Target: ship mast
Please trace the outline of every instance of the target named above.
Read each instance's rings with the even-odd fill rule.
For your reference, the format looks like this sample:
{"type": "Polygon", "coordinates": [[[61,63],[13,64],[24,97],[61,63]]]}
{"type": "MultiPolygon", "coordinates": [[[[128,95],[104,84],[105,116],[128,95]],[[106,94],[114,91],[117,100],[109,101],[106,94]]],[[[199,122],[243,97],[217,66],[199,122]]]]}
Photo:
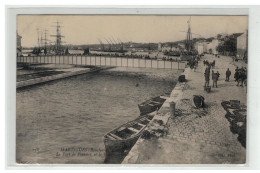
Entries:
{"type": "Polygon", "coordinates": [[[39,33],[39,28],[37,28],[37,32],[38,40],[38,48],[40,48],[40,44],[39,33]]]}
{"type": "Polygon", "coordinates": [[[191,20],[191,16],[187,22],[188,24],[188,29],[186,39],[186,48],[188,52],[189,50],[189,53],[192,49],[192,36],[190,24],[191,20]]]}
{"type": "Polygon", "coordinates": [[[55,53],[59,55],[60,53],[61,55],[63,51],[62,47],[62,43],[61,38],[65,36],[61,35],[61,27],[64,27],[59,24],[62,23],[58,21],[54,23],[56,23],[56,35],[51,35],[52,37],[56,37],[55,53]]]}
{"type": "Polygon", "coordinates": [[[47,31],[49,31],[45,29],[44,32],[44,40],[43,38],[44,42],[44,53],[46,56],[47,52],[47,41],[49,41],[47,38],[47,31]]]}
{"type": "Polygon", "coordinates": [[[41,30],[41,32],[40,45],[40,46],[42,50],[43,42],[43,34],[41,30]]]}

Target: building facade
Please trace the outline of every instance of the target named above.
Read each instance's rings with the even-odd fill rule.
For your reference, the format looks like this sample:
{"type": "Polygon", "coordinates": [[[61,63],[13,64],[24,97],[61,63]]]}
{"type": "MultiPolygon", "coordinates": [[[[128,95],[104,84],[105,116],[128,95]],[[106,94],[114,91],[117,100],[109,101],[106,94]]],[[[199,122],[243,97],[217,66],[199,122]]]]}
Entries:
{"type": "Polygon", "coordinates": [[[247,32],[244,32],[243,34],[238,37],[237,38],[237,56],[239,59],[243,59],[247,58],[248,46],[248,36],[247,32]]]}
{"type": "Polygon", "coordinates": [[[171,46],[167,44],[163,45],[161,49],[163,51],[161,52],[170,51],[179,51],[179,49],[177,45],[171,45],[171,46]]]}
{"type": "Polygon", "coordinates": [[[213,39],[212,41],[207,44],[206,43],[206,47],[205,45],[207,52],[206,50],[207,53],[218,54],[217,48],[220,42],[218,39],[213,39]]]}
{"type": "Polygon", "coordinates": [[[217,39],[213,39],[212,42],[212,54],[218,54],[217,47],[219,44],[219,40],[217,39]]]}
{"type": "Polygon", "coordinates": [[[198,51],[197,49],[198,53],[199,55],[200,53],[200,55],[204,53],[203,44],[199,44],[198,47],[198,51]]]}
{"type": "Polygon", "coordinates": [[[158,51],[162,51],[162,44],[160,43],[158,43],[158,51]]]}
{"type": "Polygon", "coordinates": [[[201,42],[196,42],[194,45],[195,50],[197,50],[198,54],[202,54],[206,52],[207,52],[207,43],[204,41],[199,41],[201,42]]]}

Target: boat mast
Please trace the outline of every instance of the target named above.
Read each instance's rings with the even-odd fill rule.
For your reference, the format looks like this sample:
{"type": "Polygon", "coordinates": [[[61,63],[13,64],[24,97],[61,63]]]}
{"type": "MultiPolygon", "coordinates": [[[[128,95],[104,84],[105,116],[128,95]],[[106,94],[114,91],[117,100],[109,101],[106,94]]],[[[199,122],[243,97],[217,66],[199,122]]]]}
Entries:
{"type": "Polygon", "coordinates": [[[47,31],[45,28],[44,33],[45,38],[43,39],[44,41],[44,53],[46,56],[47,52],[47,40],[48,42],[47,37],[47,33],[48,29],[47,31]]]}
{"type": "Polygon", "coordinates": [[[37,32],[38,40],[38,48],[40,48],[40,44],[39,33],[39,28],[37,28],[37,32]]]}
{"type": "Polygon", "coordinates": [[[57,54],[61,54],[63,50],[62,49],[62,43],[61,38],[65,36],[61,35],[61,27],[64,27],[59,24],[62,23],[58,21],[54,23],[56,23],[56,35],[51,35],[52,37],[56,37],[56,41],[55,50],[56,48],[55,53],[57,54]]]}
{"type": "Polygon", "coordinates": [[[43,44],[43,34],[41,29],[41,33],[40,46],[42,50],[43,44]]]}
{"type": "Polygon", "coordinates": [[[188,52],[189,50],[189,53],[192,49],[192,36],[190,23],[191,21],[191,16],[187,22],[188,24],[188,29],[186,39],[186,48],[188,52]]]}

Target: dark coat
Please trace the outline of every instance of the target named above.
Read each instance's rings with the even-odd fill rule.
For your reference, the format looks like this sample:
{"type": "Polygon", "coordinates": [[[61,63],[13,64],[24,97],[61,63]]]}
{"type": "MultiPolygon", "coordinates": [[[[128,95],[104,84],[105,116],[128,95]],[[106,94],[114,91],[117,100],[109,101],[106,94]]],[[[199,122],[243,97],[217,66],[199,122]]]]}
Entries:
{"type": "Polygon", "coordinates": [[[229,70],[226,71],[226,76],[230,77],[229,76],[231,75],[231,71],[229,70]]]}
{"type": "Polygon", "coordinates": [[[237,81],[239,77],[239,72],[237,70],[234,75],[234,77],[237,81]]]}
{"type": "Polygon", "coordinates": [[[214,73],[212,76],[212,80],[214,81],[218,81],[220,74],[218,73],[214,73]]]}
{"type": "Polygon", "coordinates": [[[208,78],[210,78],[209,75],[210,77],[209,73],[204,73],[205,79],[207,81],[211,80],[208,78]]]}

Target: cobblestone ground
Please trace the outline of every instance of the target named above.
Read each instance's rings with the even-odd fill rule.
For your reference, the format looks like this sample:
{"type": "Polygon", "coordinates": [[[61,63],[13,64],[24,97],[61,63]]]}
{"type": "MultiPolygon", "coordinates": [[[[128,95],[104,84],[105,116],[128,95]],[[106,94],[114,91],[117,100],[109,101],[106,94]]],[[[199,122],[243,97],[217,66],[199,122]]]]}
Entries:
{"type": "MultiPolygon", "coordinates": [[[[216,58],[211,55],[205,55],[199,63],[198,67],[195,72],[192,70],[188,69],[184,72],[188,81],[183,91],[183,98],[176,105],[176,117],[170,119],[168,123],[169,129],[168,135],[153,142],[147,140],[145,143],[148,152],[139,155],[137,162],[140,163],[149,163],[188,164],[244,164],[246,161],[246,149],[237,141],[237,136],[230,131],[230,125],[228,121],[225,117],[226,112],[221,105],[221,101],[239,99],[241,103],[246,105],[246,87],[237,87],[233,77],[236,66],[247,66],[241,62],[234,63],[230,57],[224,57],[216,58]],[[211,93],[206,93],[203,88],[204,82],[204,72],[205,68],[203,64],[204,58],[211,62],[215,59],[216,63],[216,67],[212,70],[220,72],[220,78],[218,82],[218,88],[212,88],[211,93]],[[197,109],[192,106],[190,100],[193,95],[202,95],[205,99],[206,108],[202,109],[197,109]],[[225,81],[225,72],[228,67],[232,72],[229,83],[225,81]]],[[[212,86],[212,79],[209,84],[212,86]]]]}

